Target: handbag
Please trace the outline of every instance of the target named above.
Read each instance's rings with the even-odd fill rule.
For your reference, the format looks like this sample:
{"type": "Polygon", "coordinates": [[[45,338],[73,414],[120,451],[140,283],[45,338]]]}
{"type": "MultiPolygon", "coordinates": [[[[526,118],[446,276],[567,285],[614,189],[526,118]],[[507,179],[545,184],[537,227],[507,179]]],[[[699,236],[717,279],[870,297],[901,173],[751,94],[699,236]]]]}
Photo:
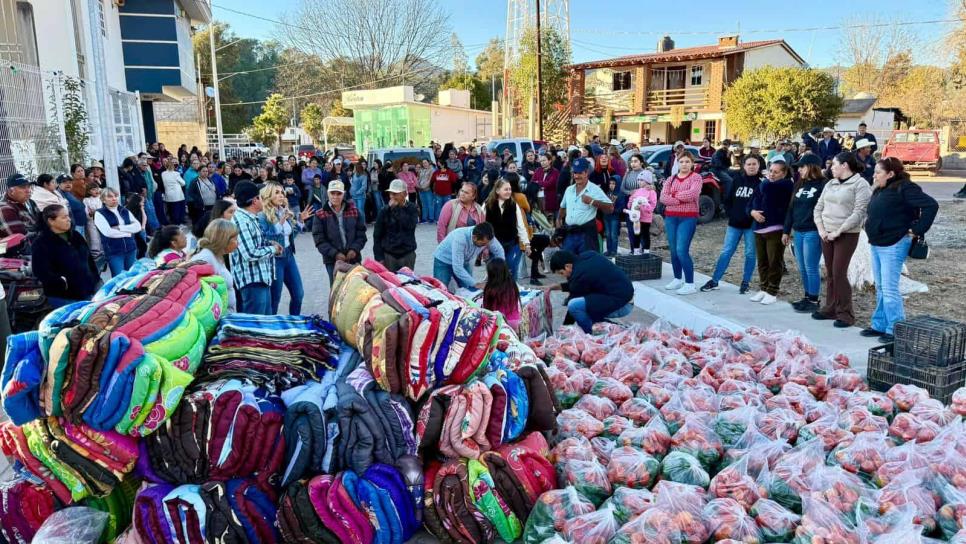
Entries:
{"type": "Polygon", "coordinates": [[[924,260],[928,258],[929,252],[929,247],[924,237],[918,236],[914,236],[909,251],[909,257],[913,259],[924,260]]]}

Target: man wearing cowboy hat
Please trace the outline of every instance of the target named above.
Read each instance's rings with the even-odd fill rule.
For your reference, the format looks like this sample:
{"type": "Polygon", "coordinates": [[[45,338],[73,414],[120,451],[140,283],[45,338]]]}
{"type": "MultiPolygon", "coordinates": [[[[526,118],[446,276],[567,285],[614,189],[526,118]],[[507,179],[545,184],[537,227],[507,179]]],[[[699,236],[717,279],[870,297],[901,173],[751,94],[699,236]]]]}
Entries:
{"type": "Polygon", "coordinates": [[[875,166],[875,159],[873,158],[872,143],[870,140],[864,138],[856,141],[854,145],[854,152],[857,158],[864,167],[864,171],[860,173],[865,180],[871,184],[875,166]]]}
{"type": "Polygon", "coordinates": [[[829,127],[825,127],[823,130],[823,135],[822,139],[818,144],[819,149],[818,153],[823,162],[823,164],[833,159],[836,155],[842,151],[841,144],[834,137],[835,131],[829,127]]]}

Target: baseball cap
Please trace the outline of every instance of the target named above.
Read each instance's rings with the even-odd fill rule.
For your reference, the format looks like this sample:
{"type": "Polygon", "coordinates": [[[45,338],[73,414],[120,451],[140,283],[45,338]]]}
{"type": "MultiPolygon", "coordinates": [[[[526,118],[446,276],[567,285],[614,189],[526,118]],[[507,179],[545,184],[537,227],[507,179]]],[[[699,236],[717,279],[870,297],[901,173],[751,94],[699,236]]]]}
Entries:
{"type": "Polygon", "coordinates": [[[572,162],[571,169],[572,173],[584,173],[588,171],[591,167],[590,161],[583,157],[579,157],[572,162]]]}
{"type": "Polygon", "coordinates": [[[813,153],[805,153],[799,160],[792,165],[796,167],[812,165],[820,166],[822,165],[821,158],[817,155],[813,153]]]}
{"type": "Polygon", "coordinates": [[[253,182],[245,180],[238,183],[234,189],[234,193],[238,206],[244,208],[249,206],[254,199],[258,196],[259,189],[253,182]]]}
{"type": "Polygon", "coordinates": [[[580,148],[578,146],[574,145],[570,145],[567,149],[567,151],[568,153],[572,151],[579,151],[580,148]]]}
{"type": "Polygon", "coordinates": [[[336,180],[329,183],[327,193],[331,193],[335,192],[344,193],[345,191],[344,183],[342,181],[336,180]]]}
{"type": "Polygon", "coordinates": [[[70,175],[66,174],[59,174],[56,179],[56,183],[59,184],[63,183],[67,181],[71,181],[73,179],[70,175]]]}
{"type": "Polygon", "coordinates": [[[408,190],[404,181],[397,179],[391,182],[387,192],[394,193],[407,193],[408,190]]]}
{"type": "Polygon", "coordinates": [[[18,187],[20,186],[29,185],[30,181],[21,174],[15,173],[8,176],[7,180],[7,184],[8,188],[18,187]]]}

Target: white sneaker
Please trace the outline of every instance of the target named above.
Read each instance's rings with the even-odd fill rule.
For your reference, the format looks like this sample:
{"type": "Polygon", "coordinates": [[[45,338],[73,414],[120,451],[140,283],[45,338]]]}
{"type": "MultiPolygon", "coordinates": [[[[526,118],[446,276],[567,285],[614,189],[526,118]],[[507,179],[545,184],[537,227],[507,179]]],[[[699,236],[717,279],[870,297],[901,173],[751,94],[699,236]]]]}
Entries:
{"type": "Polygon", "coordinates": [[[770,305],[775,303],[778,299],[774,296],[766,293],[764,297],[760,300],[760,304],[765,305],[770,305]]]}
{"type": "Polygon", "coordinates": [[[684,285],[684,281],[680,279],[675,279],[667,284],[664,288],[669,291],[673,290],[677,290],[684,285]]]}
{"type": "Polygon", "coordinates": [[[686,283],[676,291],[676,294],[682,296],[694,294],[698,291],[693,283],[686,283]]]}
{"type": "Polygon", "coordinates": [[[767,294],[764,291],[760,291],[748,299],[752,302],[761,302],[767,294]]]}
{"type": "Polygon", "coordinates": [[[643,249],[642,252],[643,256],[644,255],[650,254],[650,250],[648,249],[643,249]]]}
{"type": "Polygon", "coordinates": [[[631,255],[638,256],[636,255],[641,255],[640,250],[638,249],[632,249],[631,255]]]}

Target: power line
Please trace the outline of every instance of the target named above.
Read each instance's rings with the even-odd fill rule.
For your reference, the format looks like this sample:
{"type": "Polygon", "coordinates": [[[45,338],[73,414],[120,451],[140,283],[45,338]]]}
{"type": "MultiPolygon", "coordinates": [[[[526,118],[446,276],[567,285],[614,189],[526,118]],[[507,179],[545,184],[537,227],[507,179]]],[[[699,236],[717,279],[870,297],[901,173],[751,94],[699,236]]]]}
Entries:
{"type": "MultiPolygon", "coordinates": [[[[887,22],[860,24],[848,24],[827,26],[768,29],[741,29],[740,34],[770,33],[777,34],[782,33],[853,29],[868,28],[880,28],[884,27],[958,23],[963,21],[958,18],[945,19],[887,22]]],[[[736,33],[735,29],[712,31],[696,31],[692,30],[670,31],[627,31],[608,29],[574,28],[571,32],[617,35],[642,35],[646,36],[681,35],[724,35],[736,33]]]]}

